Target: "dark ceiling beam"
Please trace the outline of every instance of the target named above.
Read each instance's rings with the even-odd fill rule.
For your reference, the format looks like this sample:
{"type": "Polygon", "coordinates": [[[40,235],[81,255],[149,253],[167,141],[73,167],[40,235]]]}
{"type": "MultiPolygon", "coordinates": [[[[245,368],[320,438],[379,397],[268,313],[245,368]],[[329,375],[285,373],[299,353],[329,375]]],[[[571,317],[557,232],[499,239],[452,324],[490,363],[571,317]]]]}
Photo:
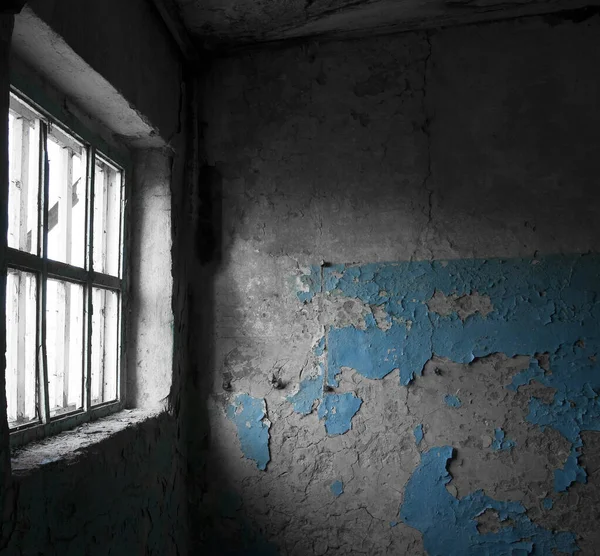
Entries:
{"type": "Polygon", "coordinates": [[[192,64],[198,64],[200,61],[200,55],[198,50],[192,41],[181,19],[178,9],[173,0],[151,0],[160,15],[173,38],[177,44],[182,54],[186,61],[192,64]]]}
{"type": "Polygon", "coordinates": [[[0,5],[0,14],[16,14],[20,12],[24,6],[27,0],[3,0],[0,5]]]}

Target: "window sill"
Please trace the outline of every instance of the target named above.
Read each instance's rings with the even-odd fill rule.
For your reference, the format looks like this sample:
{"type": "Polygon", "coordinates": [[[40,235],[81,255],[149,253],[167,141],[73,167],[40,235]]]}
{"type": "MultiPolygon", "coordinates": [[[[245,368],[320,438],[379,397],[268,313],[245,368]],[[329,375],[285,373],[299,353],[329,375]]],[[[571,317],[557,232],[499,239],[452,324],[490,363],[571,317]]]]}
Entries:
{"type": "Polygon", "coordinates": [[[90,450],[119,433],[129,428],[134,427],[159,416],[163,412],[159,410],[143,410],[139,409],[129,410],[125,409],[106,417],[80,425],[74,429],[66,431],[40,441],[33,442],[13,450],[11,461],[13,477],[25,476],[47,465],[69,465],[81,459],[90,450]]]}

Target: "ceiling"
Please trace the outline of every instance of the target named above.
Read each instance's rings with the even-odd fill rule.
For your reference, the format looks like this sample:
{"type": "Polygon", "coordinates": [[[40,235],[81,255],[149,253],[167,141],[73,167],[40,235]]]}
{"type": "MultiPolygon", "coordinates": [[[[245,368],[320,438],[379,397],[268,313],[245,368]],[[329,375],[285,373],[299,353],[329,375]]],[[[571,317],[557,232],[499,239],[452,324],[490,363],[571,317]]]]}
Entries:
{"type": "Polygon", "coordinates": [[[310,36],[350,36],[442,26],[560,11],[600,5],[600,0],[175,0],[182,20],[192,38],[206,49],[236,46],[268,41],[275,41],[310,36]]]}

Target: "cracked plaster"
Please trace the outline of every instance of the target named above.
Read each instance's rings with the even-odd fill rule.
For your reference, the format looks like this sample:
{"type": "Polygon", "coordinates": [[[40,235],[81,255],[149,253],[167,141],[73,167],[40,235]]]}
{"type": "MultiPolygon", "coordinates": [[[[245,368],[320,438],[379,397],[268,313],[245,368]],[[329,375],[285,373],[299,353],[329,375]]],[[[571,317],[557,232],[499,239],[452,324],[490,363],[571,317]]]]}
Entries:
{"type": "MultiPolygon", "coordinates": [[[[531,261],[549,253],[582,253],[595,250],[600,236],[596,175],[600,174],[597,156],[600,115],[595,99],[598,21],[553,23],[541,19],[339,43],[315,44],[237,54],[216,62],[207,80],[206,129],[207,156],[224,178],[223,262],[216,281],[213,391],[209,402],[212,429],[211,486],[207,495],[207,507],[218,507],[219,493],[234,489],[242,500],[233,518],[211,520],[214,546],[226,538],[236,549],[267,544],[281,554],[425,554],[422,534],[398,519],[407,484],[426,451],[439,446],[454,446],[457,450],[447,466],[452,479],[445,489],[458,501],[481,489],[499,503],[521,503],[529,520],[544,530],[572,531],[583,554],[596,554],[599,492],[597,436],[584,430],[578,463],[587,470],[587,484],[577,483],[556,494],[554,471],[572,460],[571,441],[557,430],[528,421],[532,396],[552,403],[561,392],[549,377],[554,351],[533,343],[525,356],[488,351],[485,357],[455,361],[430,354],[421,362],[422,373],[407,388],[399,385],[398,366],[389,364],[375,381],[362,375],[353,363],[340,359],[330,374],[331,350],[320,351],[320,338],[337,334],[416,335],[424,319],[393,315],[380,303],[357,296],[348,280],[344,294],[358,311],[340,315],[340,294],[328,286],[319,291],[320,274],[339,272],[334,263],[353,260],[355,266],[386,261],[445,266],[442,261],[520,257],[531,261]],[[239,392],[266,399],[271,427],[269,470],[261,473],[240,451],[235,428],[223,411],[239,392]],[[317,411],[322,395],[348,393],[363,400],[346,433],[329,437],[317,411]],[[497,427],[516,443],[512,450],[492,450],[497,427]],[[345,495],[335,498],[328,489],[335,479],[343,482],[345,495]],[[442,398],[450,392],[462,400],[461,408],[447,407],[442,398]],[[299,400],[300,384],[313,379],[312,390],[299,400]],[[298,287],[311,264],[320,272],[298,287]],[[245,540],[230,542],[232,529],[246,532],[245,540]],[[413,429],[423,423],[423,438],[417,447],[413,429]],[[231,375],[230,390],[223,390],[223,373],[231,375]],[[551,496],[555,504],[546,511],[543,500],[551,496]]],[[[460,327],[494,321],[493,313],[430,317],[460,327]]],[[[458,274],[465,291],[444,290],[445,296],[488,293],[458,274]]],[[[392,288],[380,284],[373,296],[386,297],[392,288]]]]}

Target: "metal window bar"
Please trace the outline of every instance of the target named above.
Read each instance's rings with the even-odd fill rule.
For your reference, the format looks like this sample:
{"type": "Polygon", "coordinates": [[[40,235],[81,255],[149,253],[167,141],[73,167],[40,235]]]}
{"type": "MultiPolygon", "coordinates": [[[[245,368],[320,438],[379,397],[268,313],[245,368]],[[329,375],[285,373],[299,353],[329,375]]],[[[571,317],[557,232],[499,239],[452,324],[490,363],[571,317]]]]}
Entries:
{"type": "Polygon", "coordinates": [[[86,170],[87,195],[86,210],[86,268],[89,272],[86,278],[86,285],[84,299],[85,314],[84,323],[84,336],[85,340],[84,355],[85,360],[84,371],[84,411],[89,412],[92,405],[91,395],[92,341],[92,325],[93,311],[92,288],[93,265],[94,211],[95,168],[96,154],[96,150],[93,146],[88,149],[88,154],[86,170]]]}
{"type": "MultiPolygon", "coordinates": [[[[21,197],[19,201],[19,224],[27,220],[37,201],[36,224],[28,231],[29,224],[16,226],[19,231],[18,248],[9,247],[7,251],[7,267],[35,275],[37,356],[35,362],[36,400],[36,421],[12,427],[11,444],[16,445],[85,422],[93,415],[100,417],[122,407],[123,376],[121,352],[125,327],[123,323],[123,294],[125,287],[123,252],[125,221],[124,172],[115,167],[115,174],[109,180],[109,171],[104,172],[102,232],[110,209],[107,195],[111,189],[118,188],[114,210],[118,210],[117,227],[109,225],[107,234],[102,233],[102,273],[94,270],[94,200],[96,159],[112,168],[111,162],[97,157],[96,149],[91,144],[82,149],[80,143],[39,114],[11,96],[11,109],[21,117],[15,119],[20,135],[20,152],[11,152],[11,165],[20,168],[21,197]],[[55,394],[59,393],[63,413],[52,414],[53,406],[49,389],[48,364],[48,324],[46,314],[48,303],[48,279],[57,279],[63,284],[65,312],[63,321],[59,327],[64,340],[57,364],[62,373],[55,384],[55,394]],[[69,376],[71,354],[69,348],[73,306],[69,294],[69,283],[83,285],[83,299],[81,328],[83,337],[81,391],[82,407],[69,412],[72,407],[69,376]],[[50,164],[48,150],[49,137],[63,146],[64,158],[61,167],[64,173],[60,180],[62,189],[56,215],[64,250],[64,262],[48,259],[51,208],[49,204],[50,192],[50,164]],[[110,371],[115,373],[112,384],[100,377],[98,405],[93,404],[91,397],[92,383],[94,288],[100,288],[100,308],[105,309],[107,297],[116,300],[116,327],[109,327],[105,315],[100,315],[97,324],[103,336],[98,355],[103,373],[107,357],[112,362],[110,371]],[[72,212],[74,201],[73,156],[85,157],[85,174],[82,179],[86,190],[84,225],[85,258],[83,268],[72,265],[71,239],[73,232],[72,212]],[[107,274],[107,242],[115,241],[114,234],[118,234],[116,276],[107,274]],[[30,152],[29,131],[33,121],[39,124],[38,153],[30,152]],[[35,162],[32,157],[37,158],[37,196],[31,189],[28,161],[35,162]],[[117,351],[108,357],[106,345],[117,351]],[[116,402],[113,394],[116,388],[116,402]]],[[[24,364],[23,347],[19,343],[17,394],[19,416],[24,412],[24,364]]],[[[19,314],[25,315],[25,286],[19,283],[19,314]]],[[[25,317],[17,332],[17,338],[24,338],[25,317]]]]}
{"type": "Polygon", "coordinates": [[[40,193],[41,227],[40,231],[41,245],[41,281],[41,291],[38,318],[39,335],[40,339],[38,344],[40,353],[39,368],[41,376],[39,397],[40,401],[40,412],[42,423],[47,424],[50,420],[50,412],[47,355],[47,336],[46,309],[48,266],[47,254],[48,250],[48,203],[49,181],[49,162],[47,148],[48,126],[42,121],[40,136],[40,172],[41,182],[40,193]]]}

